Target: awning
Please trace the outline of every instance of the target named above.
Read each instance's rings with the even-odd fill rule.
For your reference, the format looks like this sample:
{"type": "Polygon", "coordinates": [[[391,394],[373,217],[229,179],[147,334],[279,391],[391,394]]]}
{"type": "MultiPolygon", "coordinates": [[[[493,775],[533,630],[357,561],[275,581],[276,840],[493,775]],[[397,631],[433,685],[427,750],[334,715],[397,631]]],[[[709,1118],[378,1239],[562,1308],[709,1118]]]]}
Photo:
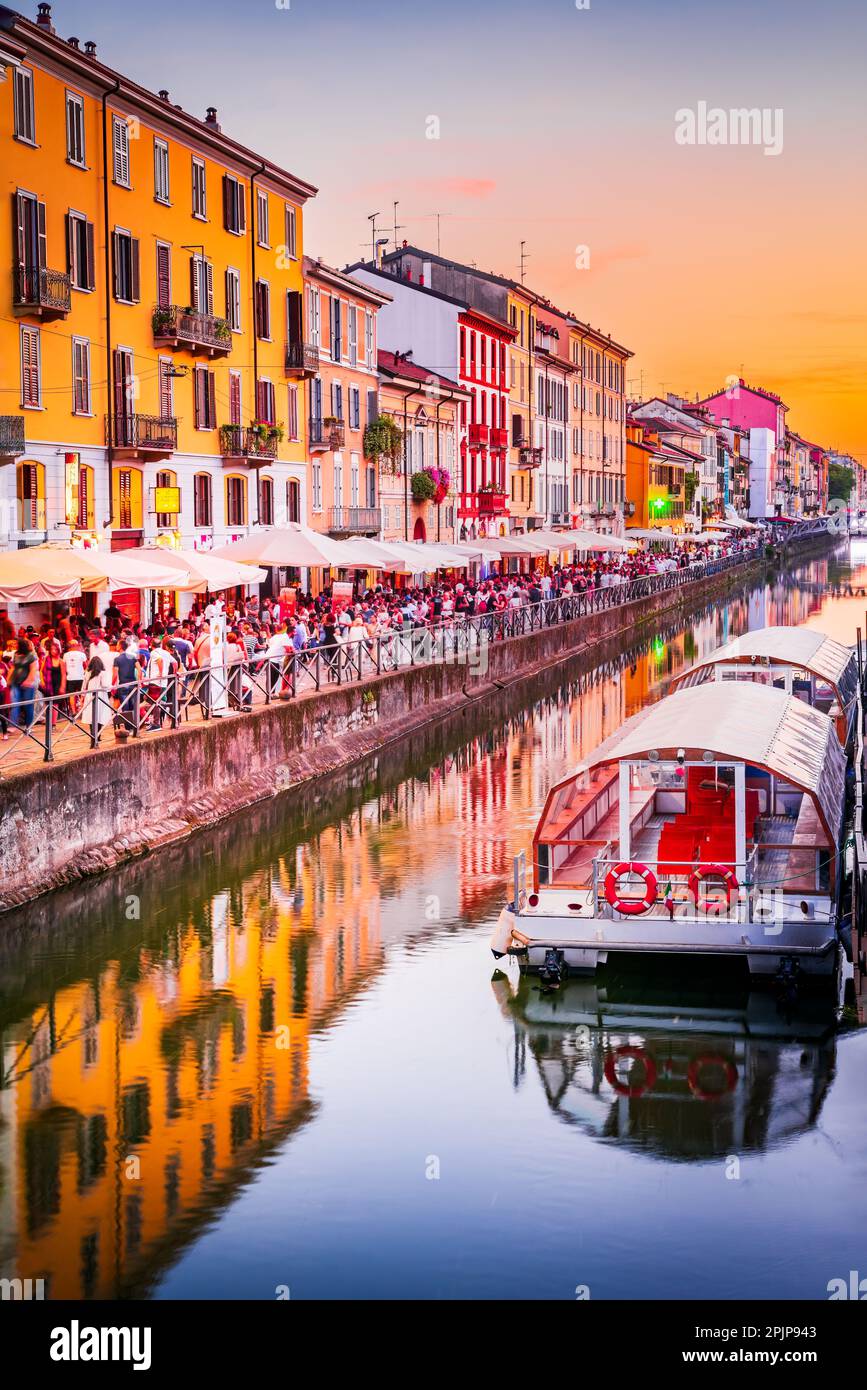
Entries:
{"type": "Polygon", "coordinates": [[[673,760],[682,748],[688,758],[709,751],[718,762],[730,759],[766,769],[812,796],[831,844],[837,843],[845,792],[846,757],[831,718],[792,695],[751,682],[706,684],[678,691],[633,715],[616,734],[604,741],[580,767],[579,772],[628,758],[641,759],[653,751],[661,760],[673,760]]]}
{"type": "Polygon", "coordinates": [[[858,684],[857,660],[853,649],[835,641],[821,632],[801,627],[773,626],[746,633],[725,644],[686,671],[675,677],[674,685],[691,683],[696,674],[721,664],[736,663],[751,666],[758,662],[794,666],[807,671],[826,681],[834,688],[843,708],[847,708],[857,692],[858,684]]]}
{"type": "Polygon", "coordinates": [[[215,550],[209,553],[225,559],[274,567],[325,568],[345,566],[352,563],[345,559],[345,543],[296,523],[289,523],[286,527],[263,528],[255,530],[241,540],[215,550]]]}
{"type": "Polygon", "coordinates": [[[625,540],[637,539],[646,540],[672,545],[681,538],[671,531],[666,529],[656,528],[643,529],[630,527],[625,531],[625,540]]]}
{"type": "Polygon", "coordinates": [[[563,533],[563,539],[570,549],[580,550],[607,551],[626,551],[635,548],[635,544],[627,539],[587,530],[574,530],[563,533]]]}
{"type": "Polygon", "coordinates": [[[164,564],[158,564],[127,551],[84,550],[68,545],[41,544],[0,554],[0,598],[22,602],[45,601],[58,597],[65,599],[77,597],[82,593],[124,588],[143,589],[168,589],[176,586],[176,571],[164,564]]]}
{"type": "Polygon", "coordinates": [[[169,587],[180,592],[217,592],[235,587],[259,584],[267,578],[267,571],[254,566],[226,559],[210,551],[177,550],[156,546],[152,547],[140,547],[122,552],[125,557],[137,556],[168,567],[176,571],[174,581],[169,587]]]}

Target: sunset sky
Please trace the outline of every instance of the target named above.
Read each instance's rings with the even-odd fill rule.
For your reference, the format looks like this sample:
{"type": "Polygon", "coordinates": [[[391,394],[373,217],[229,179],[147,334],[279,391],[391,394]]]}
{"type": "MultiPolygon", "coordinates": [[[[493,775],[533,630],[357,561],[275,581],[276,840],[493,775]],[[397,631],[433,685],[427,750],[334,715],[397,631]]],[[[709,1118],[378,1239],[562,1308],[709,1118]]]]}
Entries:
{"type": "Polygon", "coordinates": [[[436,249],[436,211],[440,211],[442,252],[504,274],[517,274],[521,239],[527,241],[527,284],[634,349],[630,389],[706,394],[734,373],[779,392],[790,406],[789,424],[807,437],[867,458],[867,407],[863,385],[867,360],[867,277],[864,272],[867,8],[861,0],[716,0],[592,0],[584,11],[571,0],[445,0],[424,4],[393,0],[293,0],[287,10],[268,0],[148,0],[147,7],[56,0],[52,13],[59,33],[98,41],[100,58],[199,114],[216,104],[224,130],[316,184],[321,191],[308,212],[305,249],[341,266],[369,248],[368,213],[380,212],[383,233],[391,234],[393,199],[399,199],[400,237],[436,249]],[[776,158],[753,146],[681,146],[675,140],[675,112],[704,102],[710,107],[783,109],[783,152],[776,158]],[[576,246],[589,246],[591,269],[576,269],[576,246]],[[430,115],[440,122],[440,139],[425,138],[430,115]]]}

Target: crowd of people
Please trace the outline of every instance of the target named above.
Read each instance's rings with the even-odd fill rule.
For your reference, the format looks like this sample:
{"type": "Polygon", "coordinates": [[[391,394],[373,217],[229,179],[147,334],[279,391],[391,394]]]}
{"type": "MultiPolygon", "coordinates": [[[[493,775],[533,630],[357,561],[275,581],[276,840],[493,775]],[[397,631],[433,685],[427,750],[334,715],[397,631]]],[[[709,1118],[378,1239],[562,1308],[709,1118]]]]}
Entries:
{"type": "Polygon", "coordinates": [[[289,696],[293,656],[305,661],[320,650],[327,679],[337,679],[341,649],[370,651],[375,641],[418,630],[451,626],[465,619],[516,610],[551,599],[586,594],[689,567],[690,563],[727,554],[750,543],[734,539],[721,544],[662,552],[600,553],[584,562],[480,579],[458,578],[413,587],[384,582],[342,598],[330,587],[316,595],[293,592],[291,604],[255,597],[224,603],[220,598],[196,600],[187,616],[162,615],[146,627],[128,618],[111,602],[100,621],[62,608],[55,619],[46,618],[39,627],[16,627],[5,610],[0,610],[0,738],[7,741],[11,729],[29,730],[47,699],[46,719],[69,718],[97,731],[110,721],[121,740],[133,729],[161,728],[173,709],[190,701],[213,702],[206,682],[212,678],[212,618],[225,617],[225,644],[219,664],[226,705],[239,711],[252,706],[256,683],[268,682],[272,697],[289,696]]]}

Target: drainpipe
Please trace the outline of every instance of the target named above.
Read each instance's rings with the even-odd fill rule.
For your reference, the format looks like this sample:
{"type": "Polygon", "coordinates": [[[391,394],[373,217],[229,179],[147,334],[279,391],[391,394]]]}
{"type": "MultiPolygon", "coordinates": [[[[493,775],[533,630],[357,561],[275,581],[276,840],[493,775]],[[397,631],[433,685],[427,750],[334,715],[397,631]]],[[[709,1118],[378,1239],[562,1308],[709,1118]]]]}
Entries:
{"type": "MultiPolygon", "coordinates": [[[[258,420],[258,339],[256,313],[256,275],[257,213],[255,193],[255,181],[265,170],[266,164],[262,161],[258,168],[251,174],[250,181],[251,202],[250,211],[251,270],[252,333],[254,388],[254,404],[253,419],[258,420]]],[[[256,470],[256,526],[260,524],[260,466],[257,462],[256,470]]]]}
{"type": "Polygon", "coordinates": [[[120,79],[115,79],[114,84],[103,92],[101,106],[102,128],[102,157],[103,189],[105,315],[106,324],[107,442],[108,492],[109,511],[106,526],[114,527],[113,473],[114,441],[114,392],[111,317],[112,292],[111,279],[109,215],[108,147],[107,138],[107,100],[120,90],[120,79]]]}
{"type": "Polygon", "coordinates": [[[408,436],[408,418],[407,405],[410,398],[423,392],[424,388],[418,388],[406,394],[404,401],[404,509],[405,539],[409,540],[408,530],[409,516],[409,459],[408,436]]]}

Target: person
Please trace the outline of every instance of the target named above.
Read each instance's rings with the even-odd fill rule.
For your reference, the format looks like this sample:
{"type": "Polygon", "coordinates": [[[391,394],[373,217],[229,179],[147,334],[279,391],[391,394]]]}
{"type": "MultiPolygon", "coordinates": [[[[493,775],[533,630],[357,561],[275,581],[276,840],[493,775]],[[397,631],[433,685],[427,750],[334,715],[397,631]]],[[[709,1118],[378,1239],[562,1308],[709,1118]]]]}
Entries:
{"type": "Polygon", "coordinates": [[[168,712],[166,704],[170,691],[170,681],[179,669],[179,661],[171,645],[171,639],[166,636],[162,638],[160,644],[151,652],[145,674],[148,695],[152,703],[151,727],[158,729],[162,727],[164,717],[168,712]]]}
{"type": "Polygon", "coordinates": [[[28,731],[34,722],[36,713],[36,695],[38,687],[38,663],[33,644],[29,638],[23,637],[17,641],[12,663],[10,682],[13,722],[17,728],[28,731]]]}
{"type": "Polygon", "coordinates": [[[136,692],[139,682],[143,662],[136,642],[128,642],[114,655],[113,670],[115,682],[114,691],[116,702],[116,712],[114,717],[115,737],[121,740],[126,739],[130,730],[135,728],[135,714],[136,692]]]}
{"type": "Polygon", "coordinates": [[[11,698],[9,684],[12,666],[11,660],[7,660],[7,655],[3,644],[0,648],[0,737],[3,741],[7,741],[9,737],[9,727],[11,708],[11,698]]]}
{"type": "Polygon", "coordinates": [[[109,694],[111,683],[109,671],[99,654],[94,652],[87,665],[84,684],[85,697],[82,712],[82,723],[84,727],[95,732],[97,738],[112,716],[109,694]]]}
{"type": "MultiPolygon", "coordinates": [[[[51,701],[50,714],[52,726],[56,725],[58,714],[58,699],[65,691],[65,667],[62,657],[60,643],[55,639],[50,639],[46,644],[40,667],[40,688],[46,699],[51,701]]],[[[46,710],[46,719],[50,716],[46,710]]],[[[66,708],[66,701],[62,707],[66,708]]]]}
{"type": "Polygon", "coordinates": [[[0,610],[0,650],[5,649],[16,640],[16,632],[15,625],[8,616],[8,612],[5,608],[0,610]]]}

